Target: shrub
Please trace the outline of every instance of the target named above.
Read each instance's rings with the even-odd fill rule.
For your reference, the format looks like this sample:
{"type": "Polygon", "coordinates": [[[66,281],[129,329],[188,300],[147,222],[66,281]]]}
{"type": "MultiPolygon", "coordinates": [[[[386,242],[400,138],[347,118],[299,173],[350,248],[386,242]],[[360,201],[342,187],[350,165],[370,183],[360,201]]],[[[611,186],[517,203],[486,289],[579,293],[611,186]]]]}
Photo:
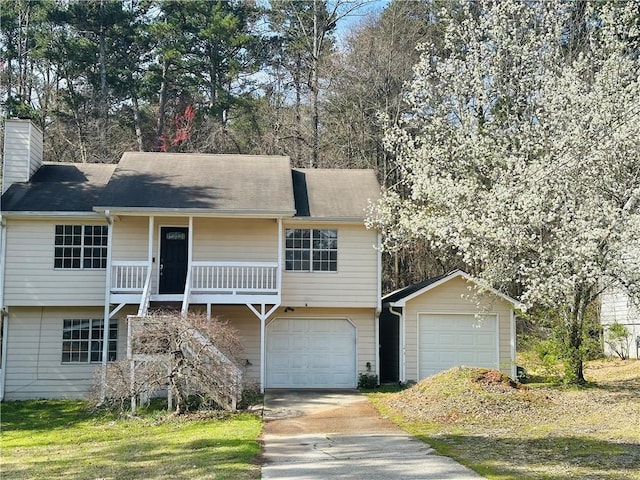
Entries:
{"type": "Polygon", "coordinates": [[[605,341],[612,351],[622,359],[627,359],[629,356],[629,346],[631,334],[626,326],[617,322],[615,322],[608,327],[605,337],[605,341]]]}
{"type": "Polygon", "coordinates": [[[367,389],[375,389],[378,385],[378,375],[372,374],[360,373],[358,380],[358,388],[367,389]]]}

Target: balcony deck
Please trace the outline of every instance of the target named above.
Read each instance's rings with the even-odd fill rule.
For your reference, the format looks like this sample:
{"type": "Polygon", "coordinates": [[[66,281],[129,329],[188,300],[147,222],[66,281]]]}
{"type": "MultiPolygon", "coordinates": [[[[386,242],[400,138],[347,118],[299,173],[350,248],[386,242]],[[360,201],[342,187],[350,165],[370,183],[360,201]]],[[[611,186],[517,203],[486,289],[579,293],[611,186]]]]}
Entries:
{"type": "MultiPolygon", "coordinates": [[[[234,304],[257,303],[279,303],[281,291],[279,280],[279,267],[277,262],[213,262],[193,261],[188,269],[187,274],[188,289],[186,288],[190,304],[234,304]]],[[[150,281],[148,294],[150,301],[184,301],[184,294],[159,294],[157,282],[149,274],[149,263],[144,261],[112,261],[110,296],[112,303],[140,303],[144,293],[146,281],[150,281]]]]}

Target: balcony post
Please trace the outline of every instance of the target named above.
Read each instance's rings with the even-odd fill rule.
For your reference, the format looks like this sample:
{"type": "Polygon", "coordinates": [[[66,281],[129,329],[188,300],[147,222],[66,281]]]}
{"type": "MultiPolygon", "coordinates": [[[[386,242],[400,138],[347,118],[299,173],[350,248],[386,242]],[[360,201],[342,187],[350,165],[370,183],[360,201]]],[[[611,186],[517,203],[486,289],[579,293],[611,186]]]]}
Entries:
{"type": "Polygon", "coordinates": [[[278,218],[277,222],[278,228],[278,252],[277,256],[278,260],[278,264],[276,272],[276,289],[278,293],[278,298],[282,297],[281,296],[281,284],[283,265],[283,233],[282,218],[278,218]]]}
{"type": "Polygon", "coordinates": [[[153,249],[154,227],[155,216],[149,216],[148,235],[148,267],[151,272],[153,265],[153,249]]]}
{"type": "Polygon", "coordinates": [[[103,326],[102,351],[102,356],[101,360],[102,366],[101,376],[100,399],[101,403],[105,401],[106,397],[107,367],[108,355],[109,335],[111,291],[112,246],[113,230],[113,219],[110,215],[109,210],[105,210],[105,215],[107,222],[107,253],[105,279],[105,294],[104,303],[103,326]]]}

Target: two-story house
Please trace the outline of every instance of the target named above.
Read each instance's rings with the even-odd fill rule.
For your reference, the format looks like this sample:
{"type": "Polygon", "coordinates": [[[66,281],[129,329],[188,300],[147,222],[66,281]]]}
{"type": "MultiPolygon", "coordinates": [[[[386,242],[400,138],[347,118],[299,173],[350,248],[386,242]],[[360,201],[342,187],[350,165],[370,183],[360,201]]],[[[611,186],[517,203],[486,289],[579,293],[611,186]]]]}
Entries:
{"type": "Polygon", "coordinates": [[[126,357],[127,315],[143,315],[155,305],[175,305],[184,312],[196,309],[229,321],[237,330],[244,344],[245,380],[256,382],[262,388],[354,388],[360,372],[378,373],[377,319],[380,309],[381,264],[378,233],[364,227],[367,204],[379,196],[380,188],[372,170],[293,169],[287,157],[273,156],[125,153],[118,165],[43,163],[42,134],[29,120],[8,120],[5,125],[0,236],[0,310],[2,314],[2,357],[0,387],[4,399],[83,397],[90,388],[97,368],[105,362],[126,357]]]}

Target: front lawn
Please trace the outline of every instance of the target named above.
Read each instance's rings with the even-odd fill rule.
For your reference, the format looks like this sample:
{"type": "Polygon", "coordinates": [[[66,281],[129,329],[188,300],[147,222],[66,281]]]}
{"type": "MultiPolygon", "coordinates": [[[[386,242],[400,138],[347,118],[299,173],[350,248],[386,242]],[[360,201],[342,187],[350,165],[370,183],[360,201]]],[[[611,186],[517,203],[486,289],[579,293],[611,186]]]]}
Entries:
{"type": "Polygon", "coordinates": [[[450,371],[430,378],[404,392],[371,394],[371,399],[379,409],[405,429],[434,447],[439,453],[453,457],[490,479],[545,479],[550,480],[579,479],[640,480],[640,361],[611,361],[589,362],[585,375],[590,384],[583,389],[547,385],[524,389],[519,389],[495,383],[479,382],[477,373],[470,370],[450,371]]]}
{"type": "Polygon", "coordinates": [[[257,440],[262,426],[261,420],[252,414],[233,414],[195,413],[182,416],[169,415],[164,411],[148,412],[134,418],[123,418],[110,414],[88,412],[83,401],[27,401],[3,403],[0,407],[1,433],[0,446],[2,467],[0,477],[10,479],[169,479],[173,478],[242,480],[260,478],[260,468],[256,459],[260,452],[260,446],[257,440]]]}

